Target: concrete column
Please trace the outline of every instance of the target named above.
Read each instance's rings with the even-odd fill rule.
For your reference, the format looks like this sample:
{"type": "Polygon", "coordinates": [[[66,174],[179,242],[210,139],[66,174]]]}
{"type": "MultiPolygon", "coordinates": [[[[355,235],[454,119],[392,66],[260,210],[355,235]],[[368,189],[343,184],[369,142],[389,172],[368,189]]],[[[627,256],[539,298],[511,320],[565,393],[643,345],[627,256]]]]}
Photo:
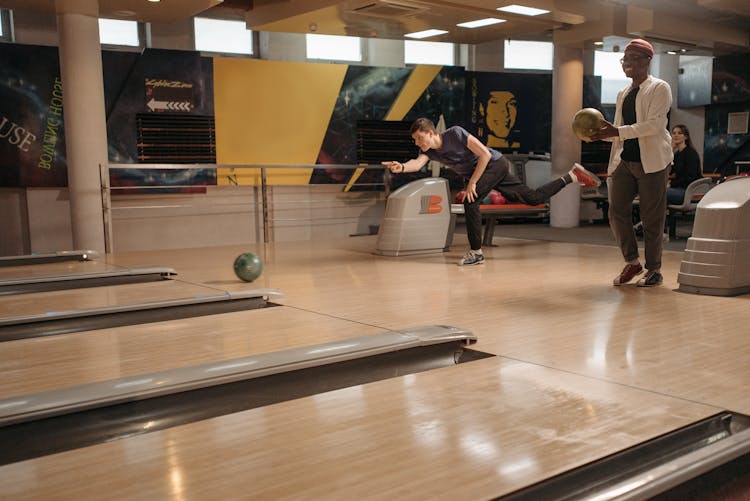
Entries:
{"type": "MultiPolygon", "coordinates": [[[[575,163],[580,161],[580,140],[572,133],[571,123],[572,117],[582,107],[583,91],[583,49],[555,46],[553,59],[551,148],[552,174],[556,176],[565,174],[575,163]]],[[[580,185],[572,182],[551,199],[550,225],[554,227],[578,227],[580,214],[580,185]]]]}
{"type": "Polygon", "coordinates": [[[107,151],[106,117],[98,20],[98,0],[56,0],[60,63],[64,98],[64,118],[73,246],[77,249],[91,249],[104,253],[105,245],[100,177],[100,165],[108,162],[107,151]]]}

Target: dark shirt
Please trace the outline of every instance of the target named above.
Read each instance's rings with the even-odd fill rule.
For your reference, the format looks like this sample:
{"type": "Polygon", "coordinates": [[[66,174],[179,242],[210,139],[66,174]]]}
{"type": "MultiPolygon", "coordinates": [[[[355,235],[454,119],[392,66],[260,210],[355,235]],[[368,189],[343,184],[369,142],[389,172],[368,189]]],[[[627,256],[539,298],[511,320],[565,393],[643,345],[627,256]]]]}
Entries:
{"type": "MultiPolygon", "coordinates": [[[[637,122],[636,116],[635,105],[636,98],[639,88],[637,87],[632,89],[625,97],[623,101],[622,116],[624,125],[631,125],[637,122]]],[[[633,162],[641,162],[640,146],[639,148],[638,138],[631,139],[625,139],[623,146],[623,151],[620,159],[633,162]]]]}
{"type": "Polygon", "coordinates": [[[685,189],[693,181],[702,177],[702,172],[699,155],[695,149],[687,147],[680,151],[675,152],[672,170],[674,177],[669,185],[674,188],[680,188],[685,189]]]}
{"type": "MultiPolygon", "coordinates": [[[[422,152],[432,160],[442,163],[446,166],[465,178],[470,178],[473,173],[477,163],[478,157],[467,147],[469,132],[459,126],[454,126],[449,128],[441,134],[442,142],[440,149],[430,149],[422,152]]],[[[488,148],[492,156],[491,160],[498,160],[503,154],[491,148],[488,148]]]]}

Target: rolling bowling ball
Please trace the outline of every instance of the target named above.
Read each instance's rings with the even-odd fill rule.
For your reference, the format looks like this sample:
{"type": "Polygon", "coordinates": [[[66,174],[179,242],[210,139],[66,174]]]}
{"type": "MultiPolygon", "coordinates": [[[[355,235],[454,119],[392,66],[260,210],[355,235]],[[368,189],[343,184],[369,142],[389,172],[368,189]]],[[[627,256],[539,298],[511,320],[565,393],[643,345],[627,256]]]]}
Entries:
{"type": "Polygon", "coordinates": [[[250,252],[249,252],[238,255],[234,262],[234,272],[238,278],[246,282],[251,282],[258,278],[261,274],[263,269],[263,264],[260,258],[256,255],[250,252]]]}
{"type": "Polygon", "coordinates": [[[594,108],[584,108],[577,112],[574,116],[572,123],[573,131],[579,139],[587,142],[591,142],[591,136],[601,128],[604,118],[600,111],[594,108]]]}

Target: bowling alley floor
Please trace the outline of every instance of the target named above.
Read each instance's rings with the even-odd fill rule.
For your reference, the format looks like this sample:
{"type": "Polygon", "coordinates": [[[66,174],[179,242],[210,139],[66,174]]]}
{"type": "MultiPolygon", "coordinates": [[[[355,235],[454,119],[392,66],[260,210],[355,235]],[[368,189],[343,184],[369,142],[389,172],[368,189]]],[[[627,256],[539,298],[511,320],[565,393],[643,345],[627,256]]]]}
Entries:
{"type": "MultiPolygon", "coordinates": [[[[611,286],[623,263],[612,243],[579,243],[510,237],[514,232],[538,230],[499,224],[483,265],[463,268],[455,264],[468,246],[460,230],[449,252],[399,257],[375,256],[376,236],[359,236],[325,242],[301,242],[117,254],[106,258],[114,266],[157,265],[174,267],[180,280],[226,290],[239,290],[248,285],[233,277],[232,262],[239,253],[252,250],[264,259],[264,272],[252,286],[282,290],[281,307],[254,312],[225,314],[192,322],[206,332],[179,338],[185,322],[74,334],[0,344],[0,369],[32,393],[34,379],[52,385],[40,361],[45,351],[76,365],[76,385],[98,377],[106,359],[109,377],[128,367],[128,375],[147,374],[156,361],[171,366],[236,355],[238,351],[265,351],[424,325],[451,325],[474,332],[479,342],[469,347],[495,356],[464,364],[382,380],[99,444],[0,467],[0,499],[78,498],[143,499],[185,498],[324,499],[486,499],[501,496],[726,410],[750,415],[748,310],[750,295],[724,298],[675,292],[682,252],[665,250],[662,287],[611,286]],[[139,353],[128,345],[137,331],[143,344],[162,334],[170,339],[139,353]],[[248,335],[237,331],[239,325],[259,327],[248,335]]],[[[591,230],[604,239],[605,224],[591,230]]]]}
{"type": "MultiPolygon", "coordinates": [[[[607,223],[589,223],[583,222],[576,228],[555,228],[544,222],[516,222],[509,220],[496,225],[494,236],[500,237],[575,243],[603,245],[616,245],[610,228],[607,223]]],[[[676,239],[664,242],[664,250],[683,251],[692,230],[692,220],[679,220],[677,226],[676,239]]],[[[639,235],[639,246],[643,246],[643,236],[639,235]]],[[[461,226],[457,226],[457,232],[463,232],[466,230],[461,226]]]]}

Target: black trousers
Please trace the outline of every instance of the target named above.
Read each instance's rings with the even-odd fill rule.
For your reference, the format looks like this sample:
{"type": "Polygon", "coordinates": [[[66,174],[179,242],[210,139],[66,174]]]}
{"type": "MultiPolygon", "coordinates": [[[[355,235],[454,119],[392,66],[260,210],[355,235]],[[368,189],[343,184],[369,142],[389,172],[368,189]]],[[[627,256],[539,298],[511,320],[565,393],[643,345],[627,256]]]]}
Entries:
{"type": "Polygon", "coordinates": [[[464,205],[468,239],[472,250],[481,250],[482,236],[482,224],[479,206],[482,200],[494,189],[502,194],[509,202],[530,205],[538,205],[546,202],[567,184],[562,178],[555,179],[535,189],[531,188],[524,184],[512,173],[510,161],[504,157],[490,162],[477,183],[477,199],[472,202],[464,201],[464,205]]]}

